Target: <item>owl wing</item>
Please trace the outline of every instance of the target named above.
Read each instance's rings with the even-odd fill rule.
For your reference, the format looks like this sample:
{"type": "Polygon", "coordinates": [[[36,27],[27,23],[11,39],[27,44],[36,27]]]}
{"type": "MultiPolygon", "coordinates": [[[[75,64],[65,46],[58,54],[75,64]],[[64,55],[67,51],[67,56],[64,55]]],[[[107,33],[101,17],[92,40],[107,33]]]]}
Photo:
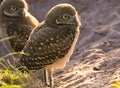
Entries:
{"type": "Polygon", "coordinates": [[[74,38],[74,35],[70,32],[69,32],[65,29],[60,30],[59,28],[45,27],[39,27],[41,28],[36,28],[32,33],[23,51],[27,54],[25,55],[23,55],[21,59],[21,64],[22,64],[28,67],[28,69],[39,69],[45,66],[46,65],[50,64],[63,57],[68,53],[68,51],[70,48],[74,38]]]}

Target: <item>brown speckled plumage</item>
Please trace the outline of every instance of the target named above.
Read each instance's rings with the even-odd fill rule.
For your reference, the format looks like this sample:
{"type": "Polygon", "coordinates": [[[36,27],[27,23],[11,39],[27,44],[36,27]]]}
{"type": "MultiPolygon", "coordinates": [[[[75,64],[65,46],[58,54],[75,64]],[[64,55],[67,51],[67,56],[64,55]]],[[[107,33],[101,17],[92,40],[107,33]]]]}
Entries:
{"type": "MultiPolygon", "coordinates": [[[[77,13],[75,9],[72,5],[66,4],[61,4],[54,7],[50,10],[46,16],[45,21],[44,21],[37,27],[33,30],[30,36],[26,45],[23,50],[24,53],[26,53],[26,55],[22,55],[21,60],[20,58],[20,63],[25,66],[30,70],[37,70],[43,68],[45,69],[45,73],[47,77],[46,71],[48,71],[48,75],[50,79],[49,83],[47,82],[52,88],[53,86],[53,84],[51,75],[53,70],[55,69],[59,69],[65,66],[73,52],[73,51],[79,35],[79,29],[80,23],[78,18],[77,13]],[[60,63],[62,64],[57,64],[60,63]]],[[[46,78],[46,82],[48,79],[49,78],[46,78]]]]}
{"type": "Polygon", "coordinates": [[[34,27],[38,25],[39,22],[28,12],[28,7],[26,2],[24,1],[26,0],[3,0],[2,4],[1,2],[0,11],[0,30],[4,30],[2,29],[6,30],[7,35],[8,33],[8,37],[14,36],[13,37],[15,38],[10,39],[11,46],[14,52],[15,51],[21,51],[26,43],[27,39],[28,39],[29,35],[34,27]]]}

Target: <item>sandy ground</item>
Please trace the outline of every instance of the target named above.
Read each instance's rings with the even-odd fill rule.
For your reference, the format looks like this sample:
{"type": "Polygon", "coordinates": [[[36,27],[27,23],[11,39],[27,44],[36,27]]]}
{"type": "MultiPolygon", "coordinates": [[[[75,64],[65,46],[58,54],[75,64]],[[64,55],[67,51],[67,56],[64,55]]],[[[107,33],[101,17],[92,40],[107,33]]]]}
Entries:
{"type": "Polygon", "coordinates": [[[30,12],[40,21],[44,20],[44,16],[50,8],[56,4],[64,2],[67,2],[73,4],[77,9],[81,17],[81,21],[82,25],[80,31],[81,29],[81,33],[79,39],[79,40],[74,51],[74,53],[71,58],[70,61],[64,69],[55,72],[54,76],[55,82],[55,88],[120,88],[120,37],[120,0],[65,0],[53,0],[52,2],[49,0],[35,0],[37,1],[31,0],[27,0],[30,6],[30,12]],[[113,87],[113,83],[114,85],[115,83],[119,85],[119,87],[113,87]]]}
{"type": "Polygon", "coordinates": [[[75,51],[65,69],[59,70],[61,71],[56,71],[55,75],[55,88],[116,88],[112,85],[116,82],[119,86],[120,88],[120,53],[119,55],[120,49],[120,0],[65,0],[67,1],[61,0],[62,1],[53,0],[53,3],[48,0],[40,0],[38,4],[38,2],[29,2],[31,5],[30,10],[31,12],[35,12],[34,8],[39,8],[39,11],[36,9],[38,13],[34,13],[34,17],[35,15],[40,21],[43,20],[44,16],[48,10],[50,8],[56,4],[64,2],[67,2],[73,4],[77,9],[81,17],[81,21],[82,25],[80,31],[81,29],[81,32],[78,43],[77,43],[75,51]],[[31,4],[33,3],[37,3],[35,5],[31,4]]]}

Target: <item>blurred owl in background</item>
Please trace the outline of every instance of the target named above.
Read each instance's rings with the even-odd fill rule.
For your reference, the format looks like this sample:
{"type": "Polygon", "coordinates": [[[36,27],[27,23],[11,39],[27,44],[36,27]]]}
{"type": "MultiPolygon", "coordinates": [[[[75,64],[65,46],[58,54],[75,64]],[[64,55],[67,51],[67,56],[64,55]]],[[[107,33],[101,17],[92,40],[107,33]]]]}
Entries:
{"type": "Polygon", "coordinates": [[[0,31],[2,35],[0,35],[4,38],[8,36],[9,37],[13,37],[10,39],[10,43],[13,51],[18,52],[22,50],[24,46],[25,45],[30,33],[31,33],[32,29],[37,26],[39,22],[38,21],[36,18],[31,15],[28,11],[28,6],[26,2],[24,1],[26,0],[3,0],[0,6],[0,31]]]}

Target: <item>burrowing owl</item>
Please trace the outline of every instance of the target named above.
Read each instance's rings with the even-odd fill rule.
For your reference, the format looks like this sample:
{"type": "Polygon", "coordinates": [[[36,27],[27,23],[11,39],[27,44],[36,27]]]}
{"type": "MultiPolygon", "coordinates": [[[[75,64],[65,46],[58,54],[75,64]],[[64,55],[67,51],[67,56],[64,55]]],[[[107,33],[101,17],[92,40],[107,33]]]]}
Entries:
{"type": "Polygon", "coordinates": [[[27,54],[21,56],[20,63],[28,69],[31,70],[37,70],[43,68],[45,69],[45,75],[46,83],[52,87],[53,87],[53,79],[52,75],[54,70],[56,69],[60,69],[66,66],[66,64],[69,60],[69,59],[72,54],[77,41],[79,36],[80,20],[79,22],[78,14],[76,10],[72,5],[64,3],[65,4],[60,4],[55,6],[48,12],[44,21],[37,27],[32,31],[27,43],[22,51],[27,54]]]}
{"type": "Polygon", "coordinates": [[[10,41],[11,45],[13,50],[16,51],[21,51],[26,43],[26,42],[29,37],[29,35],[32,29],[40,23],[28,12],[28,7],[26,2],[24,1],[26,0],[3,0],[3,1],[0,6],[0,29],[3,33],[3,31],[7,33],[9,37],[13,36],[12,40],[11,38],[10,41]]]}

